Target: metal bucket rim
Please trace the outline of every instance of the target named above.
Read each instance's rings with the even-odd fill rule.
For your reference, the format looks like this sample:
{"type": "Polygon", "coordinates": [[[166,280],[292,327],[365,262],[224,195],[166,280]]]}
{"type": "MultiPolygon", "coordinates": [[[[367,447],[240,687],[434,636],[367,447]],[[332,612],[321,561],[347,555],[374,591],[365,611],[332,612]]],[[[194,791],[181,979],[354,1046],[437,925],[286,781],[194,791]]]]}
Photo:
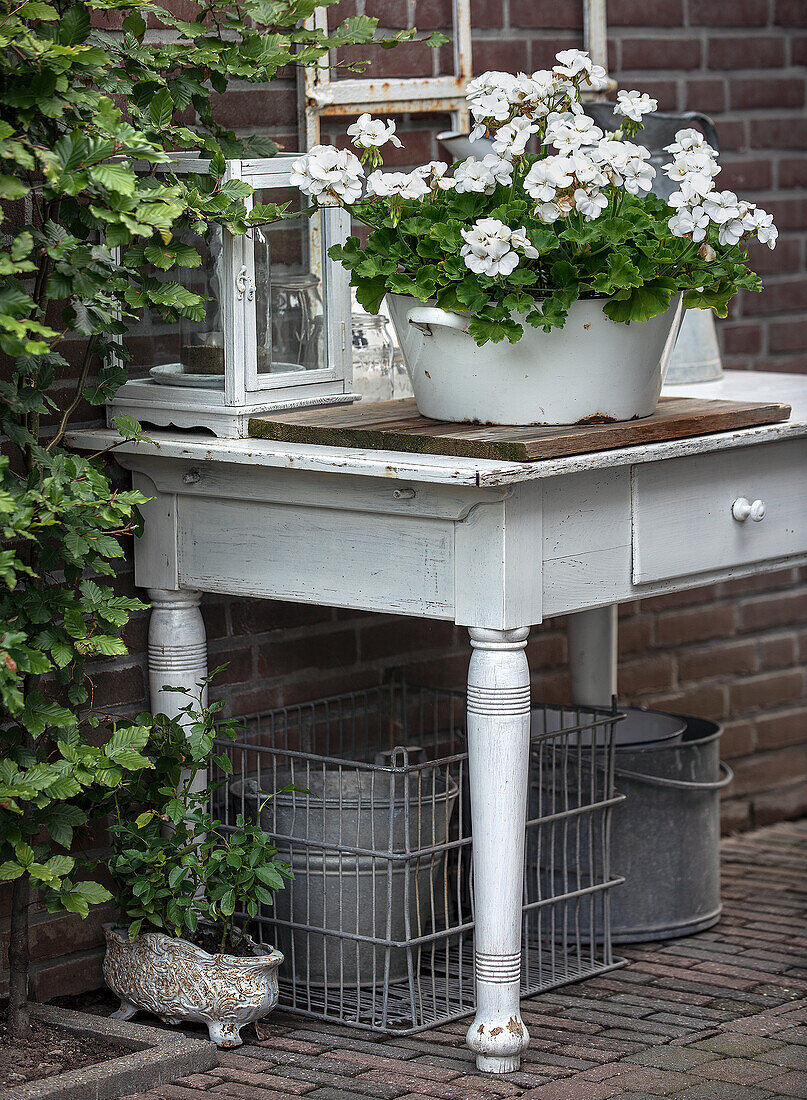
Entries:
{"type": "Polygon", "coordinates": [[[662,741],[653,743],[638,743],[634,745],[616,745],[615,750],[618,756],[621,750],[628,752],[632,751],[645,753],[667,751],[673,748],[694,747],[708,744],[722,736],[723,728],[722,724],[709,719],[695,719],[691,716],[679,715],[671,715],[683,720],[688,728],[684,730],[681,739],[677,742],[662,741]],[[691,721],[707,724],[715,727],[712,732],[696,739],[687,739],[686,734],[691,721]]]}
{"type": "MultiPolygon", "coordinates": [[[[311,799],[316,799],[317,806],[348,807],[365,807],[370,804],[371,796],[368,792],[364,797],[326,797],[315,793],[285,792],[272,793],[258,789],[256,778],[247,776],[227,783],[230,796],[236,799],[259,798],[263,795],[273,803],[285,806],[303,805],[311,799]],[[247,793],[244,789],[249,782],[255,783],[255,791],[247,793]]],[[[418,798],[417,791],[415,797],[423,807],[436,804],[455,798],[459,791],[459,786],[452,776],[441,776],[444,786],[440,792],[418,798]]],[[[383,806],[411,806],[414,800],[410,793],[408,798],[403,791],[392,800],[385,800],[378,798],[378,792],[373,791],[372,800],[383,806]]]]}

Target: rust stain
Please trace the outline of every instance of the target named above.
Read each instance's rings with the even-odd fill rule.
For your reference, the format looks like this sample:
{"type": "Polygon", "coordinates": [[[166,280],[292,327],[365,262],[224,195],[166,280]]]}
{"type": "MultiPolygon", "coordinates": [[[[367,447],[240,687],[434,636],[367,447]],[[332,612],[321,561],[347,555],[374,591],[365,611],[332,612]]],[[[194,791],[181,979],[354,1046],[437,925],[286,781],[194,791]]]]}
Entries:
{"type": "Polygon", "coordinates": [[[511,1017],[508,1022],[507,1029],[513,1034],[523,1036],[523,1026],[517,1018],[511,1017]]]}
{"type": "Polygon", "coordinates": [[[478,1029],[478,1034],[483,1034],[484,1032],[484,1025],[480,1024],[479,1028],[478,1029]]]}
{"type": "Polygon", "coordinates": [[[490,1036],[496,1036],[502,1033],[504,1029],[501,1027],[498,1027],[491,1029],[490,1036]]]}
{"type": "Polygon", "coordinates": [[[583,325],[584,330],[586,330],[590,329],[591,325],[591,323],[587,323],[583,325]]]}
{"type": "Polygon", "coordinates": [[[599,413],[595,413],[587,417],[582,418],[575,423],[576,426],[581,426],[597,424],[615,423],[618,421],[614,417],[599,413]]]}
{"type": "Polygon", "coordinates": [[[426,377],[430,379],[431,377],[430,373],[426,370],[424,370],[424,373],[426,377]]]}

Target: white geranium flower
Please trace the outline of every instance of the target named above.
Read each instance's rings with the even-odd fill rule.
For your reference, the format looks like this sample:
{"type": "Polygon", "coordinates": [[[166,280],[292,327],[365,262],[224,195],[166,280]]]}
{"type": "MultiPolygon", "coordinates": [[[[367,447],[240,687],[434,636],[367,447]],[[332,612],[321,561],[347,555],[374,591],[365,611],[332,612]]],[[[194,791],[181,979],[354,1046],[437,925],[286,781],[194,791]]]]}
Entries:
{"type": "Polygon", "coordinates": [[[561,152],[573,151],[583,146],[596,145],[603,137],[603,132],[590,117],[583,114],[550,116],[546,130],[546,142],[554,145],[561,152]]]}
{"type": "Polygon", "coordinates": [[[751,210],[744,220],[746,228],[756,232],[757,237],[761,244],[766,244],[771,249],[775,248],[778,235],[778,231],[773,222],[773,215],[758,207],[751,210]]]}
{"type": "Polygon", "coordinates": [[[364,149],[379,148],[388,142],[398,148],[402,147],[402,143],[395,133],[397,124],[391,120],[383,121],[379,119],[372,119],[369,113],[363,113],[352,125],[347,128],[347,134],[351,137],[353,146],[364,149]]]}
{"type": "Polygon", "coordinates": [[[495,185],[488,170],[481,160],[471,157],[456,166],[454,170],[453,183],[455,190],[459,193],[471,192],[478,193],[491,193],[495,189],[495,185]]]}
{"type": "Polygon", "coordinates": [[[721,245],[737,245],[746,232],[743,218],[736,218],[718,225],[718,240],[721,245]]]}
{"type": "Polygon", "coordinates": [[[574,193],[574,201],[576,210],[582,214],[587,221],[596,220],[607,207],[608,201],[606,196],[597,191],[588,192],[581,188],[577,188],[574,193]]]}
{"type": "Polygon", "coordinates": [[[503,185],[508,186],[512,181],[513,167],[512,163],[508,160],[499,156],[495,153],[489,153],[483,159],[482,164],[487,170],[493,182],[493,186],[490,193],[494,190],[496,185],[503,185]]]}
{"type": "Polygon", "coordinates": [[[586,52],[575,49],[570,49],[556,53],[556,63],[553,67],[553,73],[573,79],[583,73],[590,73],[593,66],[591,59],[586,52]]]}
{"type": "Polygon", "coordinates": [[[702,205],[711,221],[719,225],[725,224],[733,220],[742,218],[744,212],[736,195],[730,191],[719,192],[713,191],[704,197],[702,205]]]}
{"type": "Polygon", "coordinates": [[[364,170],[358,158],[351,151],[337,149],[332,146],[316,145],[306,154],[292,162],[292,172],[289,178],[291,185],[300,189],[302,193],[311,196],[320,206],[335,206],[354,203],[361,197],[364,170]]]}
{"type": "Polygon", "coordinates": [[[680,181],[691,175],[700,175],[714,177],[721,171],[720,167],[714,159],[705,151],[701,149],[696,149],[675,154],[672,161],[662,166],[662,169],[669,178],[674,181],[680,181]]]}
{"type": "Polygon", "coordinates": [[[641,93],[635,90],[628,91],[620,90],[617,95],[617,103],[614,108],[614,113],[630,119],[636,122],[641,122],[643,115],[654,112],[658,109],[658,101],[652,98],[646,93],[641,93]]]}
{"type": "Polygon", "coordinates": [[[536,215],[543,223],[552,223],[562,216],[562,212],[559,205],[554,202],[540,202],[536,207],[536,215]]]}
{"type": "Polygon", "coordinates": [[[681,237],[691,236],[692,240],[697,242],[704,240],[709,224],[709,217],[700,206],[690,209],[680,209],[667,223],[674,236],[681,237]]]}
{"type": "Polygon", "coordinates": [[[556,191],[571,185],[573,178],[574,165],[568,158],[557,156],[551,156],[532,164],[523,182],[524,191],[532,198],[539,202],[550,202],[554,199],[556,191]]]}
{"type": "Polygon", "coordinates": [[[499,128],[496,132],[493,144],[494,151],[502,157],[509,160],[523,156],[530,137],[540,128],[526,117],[518,117],[499,128]]]}
{"type": "Polygon", "coordinates": [[[371,173],[367,180],[368,194],[379,197],[391,197],[398,196],[403,199],[414,199],[421,198],[428,194],[429,189],[426,184],[422,175],[415,171],[410,173],[390,172],[383,172],[378,169],[371,173]]]}
{"type": "Polygon", "coordinates": [[[510,241],[511,247],[522,253],[527,259],[537,259],[540,255],[539,251],[528,241],[526,227],[518,227],[512,231],[510,241]]]}
{"type": "Polygon", "coordinates": [[[467,268],[474,272],[492,277],[511,274],[519,262],[519,254],[511,248],[512,232],[500,219],[484,218],[476,221],[472,227],[461,231],[465,243],[460,250],[467,268]]]}
{"type": "Polygon", "coordinates": [[[663,150],[674,155],[697,149],[705,150],[713,157],[717,155],[715,150],[709,145],[701,132],[693,128],[688,128],[676,131],[675,140],[663,150]]]}
{"type": "Polygon", "coordinates": [[[622,187],[631,194],[637,195],[642,191],[646,193],[651,190],[653,180],[656,174],[655,168],[641,159],[633,157],[626,161],[620,168],[620,174],[622,178],[622,187]]]}
{"type": "Polygon", "coordinates": [[[593,64],[580,85],[582,91],[592,92],[603,91],[608,88],[609,82],[606,69],[602,66],[593,64]]]}
{"type": "Polygon", "coordinates": [[[608,183],[608,178],[603,172],[601,166],[589,154],[594,149],[584,148],[570,154],[567,158],[569,162],[569,170],[573,172],[578,183],[588,188],[594,187],[598,188],[604,186],[608,183]]]}
{"type": "Polygon", "coordinates": [[[448,170],[447,163],[439,161],[431,161],[426,164],[418,167],[413,171],[421,176],[431,189],[441,185],[440,182],[443,178],[448,170]]]}
{"type": "Polygon", "coordinates": [[[706,196],[713,192],[713,182],[708,176],[694,175],[686,178],[680,182],[678,191],[673,193],[667,200],[668,204],[673,207],[692,206],[700,204],[706,196]]]}
{"type": "Polygon", "coordinates": [[[490,119],[501,122],[507,121],[511,113],[510,92],[516,79],[512,74],[496,71],[487,71],[469,82],[466,92],[466,98],[471,112],[475,120],[490,119]]]}

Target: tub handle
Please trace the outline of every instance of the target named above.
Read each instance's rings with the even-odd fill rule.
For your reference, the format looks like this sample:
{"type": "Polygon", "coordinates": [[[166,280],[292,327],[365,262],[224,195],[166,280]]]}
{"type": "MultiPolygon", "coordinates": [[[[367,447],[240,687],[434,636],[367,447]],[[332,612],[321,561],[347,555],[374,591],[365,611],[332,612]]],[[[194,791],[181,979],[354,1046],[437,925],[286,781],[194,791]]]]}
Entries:
{"type": "Polygon", "coordinates": [[[425,306],[419,306],[411,308],[407,315],[407,322],[416,327],[425,335],[431,337],[432,335],[431,326],[441,326],[459,331],[466,332],[469,318],[435,307],[425,306]]]}
{"type": "Polygon", "coordinates": [[[616,769],[614,773],[615,778],[629,778],[643,783],[647,785],[683,790],[702,791],[716,791],[724,788],[732,782],[734,774],[731,768],[721,760],[719,765],[722,776],[719,780],[711,782],[688,781],[671,779],[616,769]]]}

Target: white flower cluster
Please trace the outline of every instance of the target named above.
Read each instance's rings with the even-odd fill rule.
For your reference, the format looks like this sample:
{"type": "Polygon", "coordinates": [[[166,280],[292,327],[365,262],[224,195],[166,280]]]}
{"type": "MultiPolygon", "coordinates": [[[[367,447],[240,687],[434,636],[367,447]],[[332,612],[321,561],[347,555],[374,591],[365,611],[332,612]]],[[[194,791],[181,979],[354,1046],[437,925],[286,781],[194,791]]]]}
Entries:
{"type": "MultiPolygon", "coordinates": [[[[585,112],[580,93],[607,87],[605,70],[593,64],[587,53],[575,49],[558,52],[553,69],[524,74],[489,71],[469,82],[466,95],[474,122],[471,139],[490,136],[494,151],[481,158],[470,156],[450,170],[444,162],[434,161],[408,172],[364,171],[381,163],[380,149],[388,144],[400,147],[393,120],[377,120],[364,113],[346,131],[362,155],[322,145],[294,161],[291,181],[320,205],[351,205],[362,198],[387,200],[393,224],[397,224],[404,200],[431,201],[444,191],[492,196],[498,187],[522,190],[535,204],[535,217],[547,224],[573,215],[588,222],[598,219],[612,202],[618,212],[624,192],[636,196],[650,192],[655,175],[647,148],[630,140],[641,128],[643,117],[659,108],[656,100],[635,90],[618,92],[614,112],[622,119],[618,131],[606,134],[585,112]],[[533,160],[525,174],[525,156],[531,137],[540,134],[542,159],[533,160]]],[[[778,235],[771,215],[727,191],[716,191],[714,180],[720,170],[716,153],[697,130],[686,128],[666,150],[672,159],[663,169],[678,188],[668,201],[673,213],[667,222],[672,235],[703,243],[714,225],[721,245],[744,243],[753,235],[773,249],[778,235]]],[[[509,275],[522,258],[535,258],[523,227],[512,230],[496,218],[481,218],[463,234],[462,256],[469,270],[488,275],[509,275]]]]}
{"type": "Polygon", "coordinates": [[[552,70],[537,70],[532,76],[495,71],[486,72],[468,83],[466,95],[475,124],[469,137],[473,141],[491,131],[495,132],[495,151],[508,159],[523,156],[529,138],[540,129],[540,121],[554,112],[566,110],[581,114],[580,91],[601,91],[609,85],[604,67],[593,64],[587,53],[573,48],[556,54],[556,63],[552,70]]]}
{"type": "Polygon", "coordinates": [[[293,161],[290,184],[299,188],[301,192],[311,197],[321,206],[351,205],[361,197],[364,169],[358,158],[348,150],[339,150],[332,146],[316,145],[308,153],[293,161]]]}
{"type": "Polygon", "coordinates": [[[483,218],[477,220],[471,228],[461,230],[465,242],[460,251],[467,267],[473,272],[493,277],[500,275],[509,275],[517,267],[521,255],[530,259],[538,258],[539,252],[530,244],[525,227],[511,229],[503,222],[494,218],[483,218]]]}
{"type": "Polygon", "coordinates": [[[663,168],[666,175],[677,184],[679,189],[670,196],[668,203],[676,211],[667,223],[674,236],[688,238],[697,243],[704,240],[711,224],[718,227],[718,240],[721,245],[735,245],[753,235],[762,243],[774,249],[778,235],[772,216],[754,204],[738,199],[734,191],[716,191],[714,178],[721,170],[716,160],[717,154],[699,131],[692,129],[677,131],[674,143],[664,148],[673,158],[663,168]]]}
{"type": "Polygon", "coordinates": [[[648,162],[650,154],[647,149],[634,143],[605,136],[600,128],[586,115],[558,115],[547,119],[546,139],[558,152],[534,163],[524,179],[524,191],[537,202],[536,214],[542,221],[551,222],[576,210],[587,220],[594,220],[607,208],[608,200],[601,189],[610,184],[636,195],[651,188],[655,170],[648,162]]]}

